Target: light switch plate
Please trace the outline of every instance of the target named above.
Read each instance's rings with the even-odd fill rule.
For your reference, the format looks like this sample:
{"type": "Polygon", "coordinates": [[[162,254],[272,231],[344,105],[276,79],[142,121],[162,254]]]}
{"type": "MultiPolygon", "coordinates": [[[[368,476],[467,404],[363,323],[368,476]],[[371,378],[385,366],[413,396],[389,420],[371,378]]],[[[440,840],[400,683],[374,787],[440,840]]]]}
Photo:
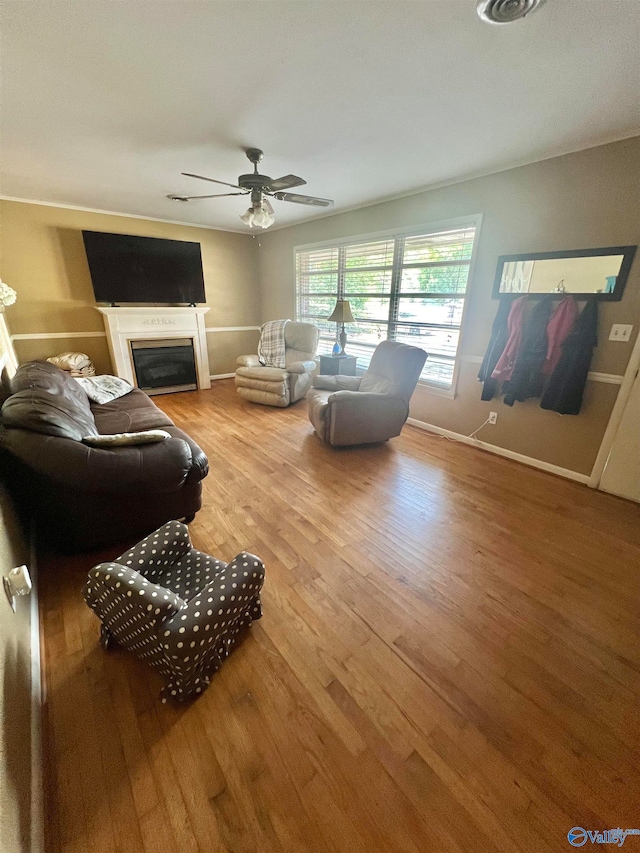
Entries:
{"type": "Polygon", "coordinates": [[[609,337],[609,341],[616,341],[625,342],[630,340],[631,334],[633,329],[633,325],[621,324],[612,324],[611,331],[609,337]]]}

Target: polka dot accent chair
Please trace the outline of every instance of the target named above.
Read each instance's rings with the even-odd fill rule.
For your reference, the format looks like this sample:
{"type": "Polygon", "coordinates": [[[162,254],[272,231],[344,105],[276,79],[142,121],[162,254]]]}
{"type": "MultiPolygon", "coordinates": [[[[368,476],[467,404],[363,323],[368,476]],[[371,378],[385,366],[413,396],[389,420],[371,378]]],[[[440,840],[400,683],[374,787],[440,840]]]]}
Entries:
{"type": "Polygon", "coordinates": [[[192,548],[187,527],[182,522],[170,521],[113,562],[99,564],[91,570],[83,592],[85,601],[101,620],[101,642],[105,649],[114,642],[131,651],[158,670],[166,682],[161,698],[183,700],[197,697],[209,685],[210,679],[236,645],[243,631],[262,616],[260,594],[264,579],[263,561],[244,551],[227,564],[192,548]]]}

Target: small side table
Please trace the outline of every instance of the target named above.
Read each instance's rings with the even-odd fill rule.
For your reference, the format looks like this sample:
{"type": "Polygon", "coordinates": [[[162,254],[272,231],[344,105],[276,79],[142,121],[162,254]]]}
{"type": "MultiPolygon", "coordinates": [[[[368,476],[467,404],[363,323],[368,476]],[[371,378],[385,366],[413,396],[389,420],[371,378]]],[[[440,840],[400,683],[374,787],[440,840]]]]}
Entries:
{"type": "Polygon", "coordinates": [[[357,357],[348,355],[337,356],[327,355],[320,355],[320,367],[319,371],[320,375],[356,375],[357,357]]]}

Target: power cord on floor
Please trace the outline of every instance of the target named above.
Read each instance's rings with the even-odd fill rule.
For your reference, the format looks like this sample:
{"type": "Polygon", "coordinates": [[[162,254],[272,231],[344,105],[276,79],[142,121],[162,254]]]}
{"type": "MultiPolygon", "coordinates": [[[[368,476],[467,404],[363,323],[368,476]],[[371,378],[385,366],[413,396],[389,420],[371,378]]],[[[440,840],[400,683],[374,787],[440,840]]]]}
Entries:
{"type": "MultiPolygon", "coordinates": [[[[479,427],[466,437],[478,440],[476,437],[479,432],[487,425],[492,422],[488,417],[479,427]]],[[[438,438],[443,439],[447,441],[460,443],[462,436],[459,438],[452,438],[452,437],[440,434],[436,434],[438,438]]]]}
{"type": "Polygon", "coordinates": [[[479,432],[487,425],[490,423],[490,418],[487,418],[478,428],[471,433],[468,437],[474,439],[479,432]]]}

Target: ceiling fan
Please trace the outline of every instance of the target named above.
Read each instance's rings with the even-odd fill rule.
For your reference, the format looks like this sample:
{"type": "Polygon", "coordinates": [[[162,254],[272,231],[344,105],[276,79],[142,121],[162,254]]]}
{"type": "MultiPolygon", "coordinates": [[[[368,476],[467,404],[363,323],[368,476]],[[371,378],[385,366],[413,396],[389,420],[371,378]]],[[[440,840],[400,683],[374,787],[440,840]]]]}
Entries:
{"type": "Polygon", "coordinates": [[[269,228],[275,221],[274,211],[267,197],[272,197],[277,200],[318,207],[328,207],[333,205],[333,200],[291,193],[285,190],[306,184],[306,180],[294,175],[288,175],[275,179],[258,173],[258,164],[263,160],[263,151],[256,148],[246,149],[246,155],[254,167],[253,173],[239,175],[237,185],[191,173],[181,173],[185,176],[220,184],[239,190],[239,192],[207,195],[188,196],[173,194],[167,196],[170,200],[185,202],[196,199],[250,195],[251,206],[240,218],[250,227],[269,228]]]}

